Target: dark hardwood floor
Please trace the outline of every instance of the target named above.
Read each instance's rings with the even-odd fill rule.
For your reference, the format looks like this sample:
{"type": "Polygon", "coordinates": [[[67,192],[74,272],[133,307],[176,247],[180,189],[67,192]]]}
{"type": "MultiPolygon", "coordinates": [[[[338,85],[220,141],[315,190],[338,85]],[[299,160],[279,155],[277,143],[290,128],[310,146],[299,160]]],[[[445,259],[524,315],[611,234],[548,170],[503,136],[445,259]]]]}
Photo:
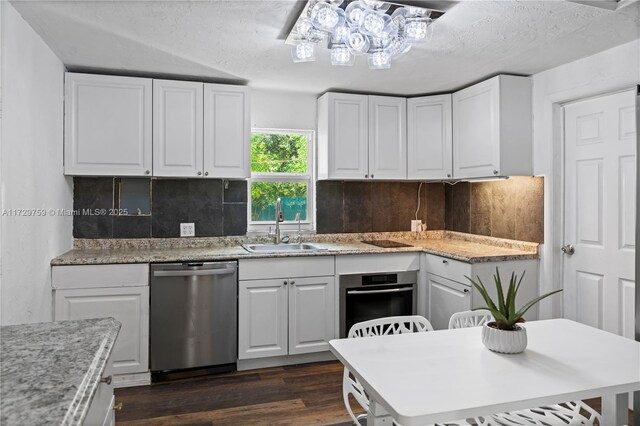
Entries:
{"type": "MultiPolygon", "coordinates": [[[[338,362],[319,363],[239,372],[179,380],[138,387],[116,389],[116,403],[123,403],[122,411],[116,412],[116,424],[124,426],[153,425],[306,425],[350,425],[350,419],[342,402],[342,365],[338,362]]],[[[586,401],[599,412],[600,399],[586,401]]],[[[629,424],[633,425],[633,416],[630,411],[629,424]]]]}
{"type": "Polygon", "coordinates": [[[285,367],[280,367],[173,381],[138,387],[116,389],[116,403],[123,402],[122,410],[116,413],[116,423],[123,426],[148,425],[321,425],[350,424],[350,420],[342,401],[342,364],[335,362],[328,362],[285,367]]]}

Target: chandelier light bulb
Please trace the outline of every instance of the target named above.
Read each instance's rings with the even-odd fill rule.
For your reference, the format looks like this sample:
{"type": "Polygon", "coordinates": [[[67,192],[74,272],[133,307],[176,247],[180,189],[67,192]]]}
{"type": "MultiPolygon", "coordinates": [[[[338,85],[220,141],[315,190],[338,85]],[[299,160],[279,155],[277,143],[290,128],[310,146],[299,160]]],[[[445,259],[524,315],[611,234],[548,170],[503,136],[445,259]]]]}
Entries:
{"type": "Polygon", "coordinates": [[[318,12],[317,19],[320,24],[324,27],[333,28],[337,25],[339,19],[338,15],[336,11],[329,8],[323,8],[318,12]]]}
{"type": "Polygon", "coordinates": [[[352,2],[346,7],[345,12],[347,21],[349,25],[355,28],[359,27],[361,25],[362,19],[364,15],[366,7],[361,1],[357,0],[352,2]]]}
{"type": "Polygon", "coordinates": [[[341,15],[344,20],[344,10],[325,2],[318,2],[313,8],[311,14],[311,21],[314,27],[320,30],[328,32],[332,32],[336,26],[340,23],[341,15]]]}
{"type": "Polygon", "coordinates": [[[357,31],[352,31],[347,37],[346,41],[348,46],[353,53],[360,54],[365,53],[369,50],[370,44],[369,38],[357,31]]]}
{"type": "Polygon", "coordinates": [[[292,47],[292,57],[294,62],[310,62],[315,61],[315,56],[316,44],[308,41],[304,41],[292,47]]]}
{"type": "Polygon", "coordinates": [[[353,65],[355,58],[354,54],[351,52],[345,44],[334,44],[331,49],[331,61],[332,65],[347,66],[353,65]]]}
{"type": "Polygon", "coordinates": [[[409,18],[406,23],[404,32],[408,42],[416,42],[421,41],[425,39],[427,35],[427,23],[424,19],[420,18],[409,18]]]}
{"type": "Polygon", "coordinates": [[[362,19],[364,15],[364,11],[361,9],[355,8],[357,9],[352,10],[350,14],[349,15],[349,19],[354,25],[358,25],[359,26],[362,21],[362,19]]]}
{"type": "Polygon", "coordinates": [[[385,26],[385,22],[384,15],[378,13],[374,11],[370,11],[364,15],[360,28],[361,28],[362,32],[368,35],[375,36],[379,35],[383,30],[385,26]]]}
{"type": "Polygon", "coordinates": [[[374,70],[385,69],[390,69],[390,56],[387,51],[381,49],[377,49],[368,54],[368,60],[369,68],[374,70]]]}
{"type": "Polygon", "coordinates": [[[333,33],[331,39],[332,43],[342,43],[346,40],[349,35],[350,31],[347,25],[341,25],[337,27],[336,28],[333,33]]]}
{"type": "Polygon", "coordinates": [[[313,27],[311,21],[307,18],[301,18],[297,24],[296,29],[298,36],[302,38],[306,38],[310,33],[313,27]]]}

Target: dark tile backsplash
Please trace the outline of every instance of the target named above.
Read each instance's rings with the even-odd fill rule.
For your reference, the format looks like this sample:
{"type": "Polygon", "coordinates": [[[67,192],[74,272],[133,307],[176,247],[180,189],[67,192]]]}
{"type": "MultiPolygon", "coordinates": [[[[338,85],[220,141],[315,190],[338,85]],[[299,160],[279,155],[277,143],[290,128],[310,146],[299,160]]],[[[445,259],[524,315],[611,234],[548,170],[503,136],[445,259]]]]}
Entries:
{"type": "MultiPolygon", "coordinates": [[[[413,182],[353,182],[319,181],[316,188],[317,222],[317,233],[389,232],[410,230],[411,222],[415,217],[418,204],[418,191],[419,183],[413,182]]],[[[420,208],[417,218],[428,224],[428,229],[444,229],[444,188],[442,183],[424,183],[420,192],[420,208]]]]}
{"type": "MultiPolygon", "coordinates": [[[[73,219],[73,235],[77,238],[156,238],[179,237],[179,223],[194,222],[197,237],[246,235],[247,229],[247,185],[245,181],[228,181],[209,179],[153,179],[151,193],[151,216],[123,216],[75,215],[73,219]]],[[[442,183],[423,183],[420,193],[419,219],[426,223],[429,230],[445,229],[482,235],[543,243],[544,234],[544,180],[540,177],[514,177],[503,181],[448,184],[442,183]]],[[[316,228],[319,233],[389,232],[410,230],[410,222],[417,215],[419,182],[363,182],[319,181],[316,187],[316,228]]],[[[114,207],[114,179],[75,177],[74,182],[74,209],[110,209],[114,207]]]]}
{"type": "MultiPolygon", "coordinates": [[[[93,212],[99,209],[104,209],[108,212],[109,209],[113,208],[114,190],[113,178],[74,178],[74,210],[82,212],[89,210],[93,212]]],[[[74,237],[87,238],[111,238],[113,235],[113,217],[106,215],[77,214],[73,216],[73,231],[74,237]]]]}
{"type": "Polygon", "coordinates": [[[487,182],[460,182],[454,185],[447,185],[445,193],[446,213],[445,229],[495,237],[542,243],[544,242],[544,177],[512,177],[506,180],[487,182]]]}
{"type": "MultiPolygon", "coordinates": [[[[245,235],[247,228],[247,184],[243,181],[228,181],[226,189],[224,180],[208,179],[153,179],[151,191],[151,216],[108,216],[74,215],[73,237],[78,238],[156,238],[179,237],[180,233],[179,223],[194,223],[197,237],[245,235]]],[[[114,205],[114,178],[95,178],[75,177],[74,182],[74,210],[118,208],[114,205]]]]}

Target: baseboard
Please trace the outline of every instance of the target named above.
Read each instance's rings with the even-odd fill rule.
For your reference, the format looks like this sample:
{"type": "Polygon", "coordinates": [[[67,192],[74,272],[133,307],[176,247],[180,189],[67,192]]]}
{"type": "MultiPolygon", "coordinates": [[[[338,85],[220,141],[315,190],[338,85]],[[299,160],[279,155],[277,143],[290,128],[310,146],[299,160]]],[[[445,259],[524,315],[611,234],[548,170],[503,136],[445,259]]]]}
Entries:
{"type": "Polygon", "coordinates": [[[151,384],[151,375],[149,371],[143,373],[123,374],[113,376],[113,384],[114,388],[119,388],[149,385],[151,384]]]}
{"type": "Polygon", "coordinates": [[[295,355],[289,355],[254,359],[242,360],[238,360],[237,365],[237,370],[242,371],[255,369],[308,363],[326,361],[336,360],[336,357],[328,351],[314,353],[295,355]]]}

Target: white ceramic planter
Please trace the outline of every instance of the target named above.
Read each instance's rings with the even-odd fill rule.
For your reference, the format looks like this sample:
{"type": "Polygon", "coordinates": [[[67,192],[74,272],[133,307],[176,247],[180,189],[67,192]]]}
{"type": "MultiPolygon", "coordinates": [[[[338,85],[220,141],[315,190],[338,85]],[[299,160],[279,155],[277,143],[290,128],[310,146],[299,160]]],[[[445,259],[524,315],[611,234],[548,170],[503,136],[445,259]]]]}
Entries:
{"type": "Polygon", "coordinates": [[[495,352],[509,354],[515,354],[523,352],[527,345],[527,338],[526,329],[519,325],[515,326],[519,329],[513,331],[503,330],[491,327],[485,324],[482,330],[482,342],[487,348],[495,352]]]}

